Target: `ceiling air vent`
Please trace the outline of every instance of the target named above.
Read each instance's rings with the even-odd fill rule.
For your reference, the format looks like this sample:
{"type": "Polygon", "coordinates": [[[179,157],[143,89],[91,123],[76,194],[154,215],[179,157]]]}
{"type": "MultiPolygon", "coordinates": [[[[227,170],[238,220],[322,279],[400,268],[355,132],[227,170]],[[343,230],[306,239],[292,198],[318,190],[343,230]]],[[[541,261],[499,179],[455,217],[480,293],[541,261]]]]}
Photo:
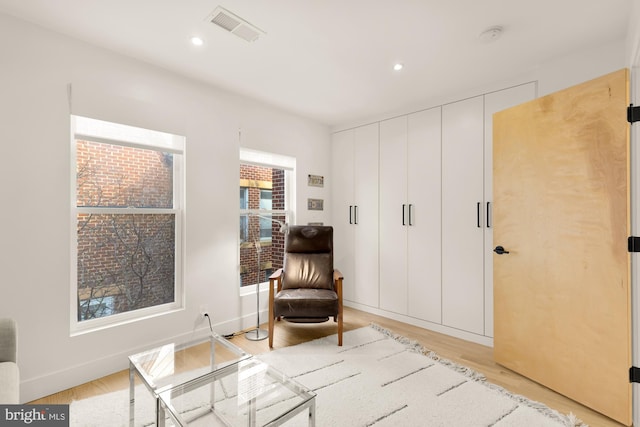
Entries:
{"type": "Polygon", "coordinates": [[[256,41],[260,36],[266,33],[243,19],[223,8],[219,6],[209,15],[208,20],[212,23],[224,29],[249,42],[256,41]]]}

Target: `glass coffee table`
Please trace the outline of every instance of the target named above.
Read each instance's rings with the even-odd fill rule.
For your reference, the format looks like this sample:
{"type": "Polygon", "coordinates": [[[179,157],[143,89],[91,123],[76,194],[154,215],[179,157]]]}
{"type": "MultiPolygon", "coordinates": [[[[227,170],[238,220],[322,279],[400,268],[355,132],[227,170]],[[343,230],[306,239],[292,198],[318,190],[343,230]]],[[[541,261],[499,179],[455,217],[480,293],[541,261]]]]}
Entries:
{"type": "Polygon", "coordinates": [[[205,375],[173,388],[165,390],[160,393],[159,419],[165,420],[165,414],[169,416],[167,422],[177,426],[238,426],[249,427],[278,426],[306,411],[309,427],[315,427],[315,393],[258,359],[252,357],[213,371],[205,375]]]}
{"type": "Polygon", "coordinates": [[[160,407],[159,396],[161,392],[173,389],[182,384],[233,365],[252,356],[214,332],[206,336],[183,343],[173,343],[161,346],[129,356],[130,410],[130,426],[134,427],[135,409],[135,390],[136,376],[140,379],[155,400],[155,423],[159,426],[164,424],[164,415],[160,407]]]}

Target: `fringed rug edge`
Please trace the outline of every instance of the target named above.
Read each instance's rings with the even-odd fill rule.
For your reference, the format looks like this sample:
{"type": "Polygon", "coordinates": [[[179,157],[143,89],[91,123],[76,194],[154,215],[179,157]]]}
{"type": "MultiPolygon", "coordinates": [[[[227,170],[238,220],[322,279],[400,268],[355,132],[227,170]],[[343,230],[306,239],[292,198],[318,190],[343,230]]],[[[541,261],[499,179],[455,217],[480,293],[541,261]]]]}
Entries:
{"type": "Polygon", "coordinates": [[[406,346],[412,351],[419,353],[464,375],[474,381],[481,383],[489,388],[499,392],[516,401],[517,403],[534,409],[548,417],[563,423],[568,427],[590,427],[572,413],[565,415],[553,409],[542,403],[530,399],[524,396],[513,393],[501,386],[494,384],[487,380],[485,375],[470,368],[442,357],[433,351],[427,349],[420,343],[398,334],[375,323],[371,323],[370,327],[406,346]]]}

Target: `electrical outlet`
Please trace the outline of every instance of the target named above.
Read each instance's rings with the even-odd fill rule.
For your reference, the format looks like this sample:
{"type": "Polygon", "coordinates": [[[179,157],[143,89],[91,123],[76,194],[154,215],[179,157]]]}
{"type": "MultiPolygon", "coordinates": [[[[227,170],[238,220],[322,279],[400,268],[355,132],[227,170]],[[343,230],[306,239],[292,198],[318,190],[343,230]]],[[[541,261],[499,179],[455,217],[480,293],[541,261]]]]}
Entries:
{"type": "Polygon", "coordinates": [[[205,319],[208,314],[208,309],[206,305],[201,305],[200,308],[200,317],[203,319],[205,319]]]}

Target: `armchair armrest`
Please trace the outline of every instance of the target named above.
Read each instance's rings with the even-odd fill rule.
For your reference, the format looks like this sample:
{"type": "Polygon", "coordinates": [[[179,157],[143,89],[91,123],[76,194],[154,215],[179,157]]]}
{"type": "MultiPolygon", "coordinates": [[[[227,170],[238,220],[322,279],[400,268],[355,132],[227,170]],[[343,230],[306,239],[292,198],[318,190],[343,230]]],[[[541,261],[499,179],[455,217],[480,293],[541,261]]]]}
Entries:
{"type": "Polygon", "coordinates": [[[272,273],[269,277],[269,309],[271,313],[273,309],[273,304],[275,296],[275,292],[280,292],[282,288],[282,278],[283,270],[279,269],[272,273]],[[275,282],[277,290],[274,292],[274,282],[275,282]]]}
{"type": "Polygon", "coordinates": [[[269,280],[271,281],[273,279],[278,279],[282,276],[283,270],[284,269],[280,269],[282,268],[278,269],[269,276],[269,280]]]}
{"type": "MultiPolygon", "coordinates": [[[[342,294],[343,280],[343,276],[341,272],[337,269],[334,269],[334,274],[333,272],[335,290],[338,296],[339,302],[340,308],[342,304],[342,294]]],[[[341,307],[340,312],[342,310],[341,307]]]]}
{"type": "Polygon", "coordinates": [[[17,363],[17,325],[15,320],[6,318],[0,319],[0,362],[12,362],[17,363]]]}
{"type": "Polygon", "coordinates": [[[277,292],[281,291],[282,286],[282,282],[283,270],[281,267],[280,269],[278,269],[273,273],[269,276],[270,288],[270,293],[272,289],[273,291],[273,286],[274,282],[277,283],[277,292]]]}

